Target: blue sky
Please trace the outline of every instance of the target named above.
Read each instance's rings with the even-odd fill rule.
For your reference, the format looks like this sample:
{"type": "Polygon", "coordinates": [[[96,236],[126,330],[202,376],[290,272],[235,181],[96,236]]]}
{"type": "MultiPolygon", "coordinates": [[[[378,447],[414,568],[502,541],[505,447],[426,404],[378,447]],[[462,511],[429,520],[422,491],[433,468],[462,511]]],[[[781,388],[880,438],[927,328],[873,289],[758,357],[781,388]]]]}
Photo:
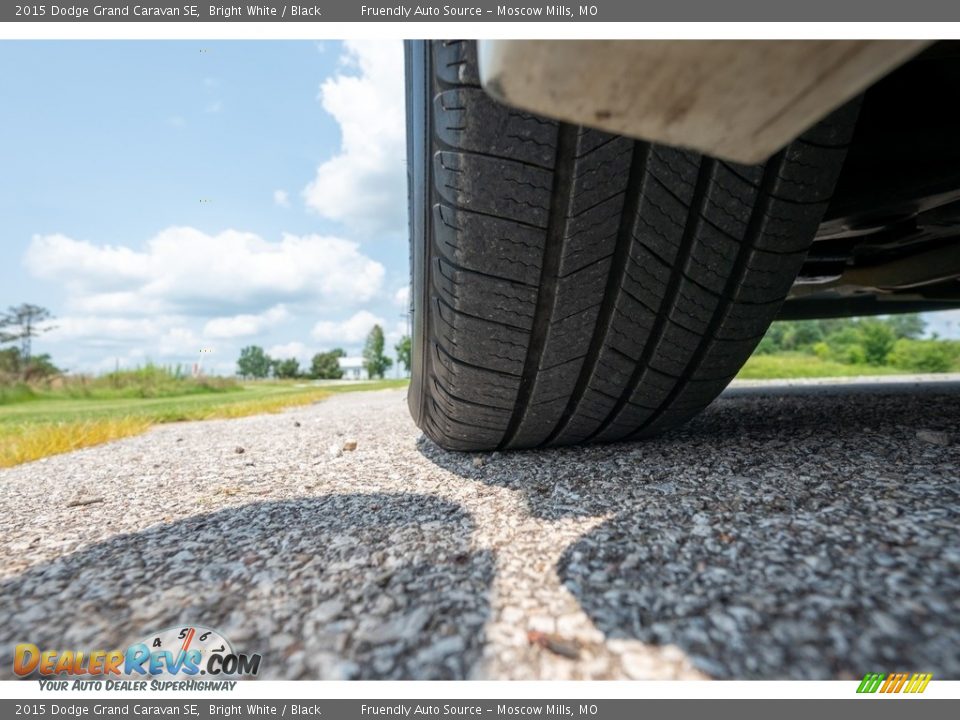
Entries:
{"type": "Polygon", "coordinates": [[[50,352],[59,364],[71,370],[95,371],[147,361],[193,363],[202,347],[214,350],[203,361],[210,370],[232,373],[240,346],[257,343],[280,356],[299,356],[303,362],[315,351],[337,346],[356,352],[373,322],[382,322],[392,346],[403,330],[408,267],[404,177],[402,48],[399,41],[355,42],[0,42],[0,307],[27,301],[50,307],[58,327],[35,343],[35,352],[50,352]]]}
{"type": "MultiPolygon", "coordinates": [[[[94,372],[146,362],[192,363],[205,348],[204,363],[209,372],[232,373],[241,346],[258,343],[276,357],[298,357],[304,364],[315,351],[338,346],[356,354],[373,323],[383,324],[390,349],[404,330],[408,279],[402,49],[400,41],[330,42],[30,42],[0,42],[0,308],[26,301],[44,305],[57,315],[56,328],[34,344],[36,352],[49,352],[62,368],[94,372]]],[[[929,329],[947,337],[960,337],[960,311],[928,315],[929,329]]]]}

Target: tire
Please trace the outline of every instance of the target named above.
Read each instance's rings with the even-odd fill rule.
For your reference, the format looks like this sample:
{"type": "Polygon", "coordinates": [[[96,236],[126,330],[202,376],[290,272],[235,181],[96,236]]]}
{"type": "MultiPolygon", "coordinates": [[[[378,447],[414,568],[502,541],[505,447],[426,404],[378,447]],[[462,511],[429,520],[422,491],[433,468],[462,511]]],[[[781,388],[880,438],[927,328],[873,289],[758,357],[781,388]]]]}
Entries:
{"type": "Polygon", "coordinates": [[[671,147],[652,144],[538,117],[496,103],[480,89],[473,41],[420,41],[407,43],[407,107],[413,316],[412,379],[408,401],[414,420],[429,438],[448,450],[510,449],[645,438],[679,425],[708,405],[737,373],[767,329],[797,275],[838,177],[856,118],[856,102],[837,111],[761,166],[742,166],[671,147]]]}

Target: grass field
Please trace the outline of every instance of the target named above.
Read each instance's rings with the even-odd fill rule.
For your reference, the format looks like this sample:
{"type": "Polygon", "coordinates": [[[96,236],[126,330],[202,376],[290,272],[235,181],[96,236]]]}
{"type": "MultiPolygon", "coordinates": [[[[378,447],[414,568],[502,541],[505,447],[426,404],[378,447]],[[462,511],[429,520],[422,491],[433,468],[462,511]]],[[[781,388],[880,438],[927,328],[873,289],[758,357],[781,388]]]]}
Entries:
{"type": "Polygon", "coordinates": [[[266,382],[244,384],[230,390],[201,393],[193,391],[182,395],[168,394],[162,397],[72,397],[52,392],[0,405],[0,467],[6,467],[140,433],[157,423],[237,417],[278,411],[288,407],[315,403],[337,393],[401,387],[406,386],[407,380],[383,380],[379,381],[348,383],[266,382]]]}
{"type": "Polygon", "coordinates": [[[750,358],[738,375],[738,379],[784,379],[869,376],[900,374],[907,372],[890,366],[878,366],[862,364],[846,364],[821,359],[816,356],[803,353],[781,353],[768,355],[755,355],[750,358]]]}

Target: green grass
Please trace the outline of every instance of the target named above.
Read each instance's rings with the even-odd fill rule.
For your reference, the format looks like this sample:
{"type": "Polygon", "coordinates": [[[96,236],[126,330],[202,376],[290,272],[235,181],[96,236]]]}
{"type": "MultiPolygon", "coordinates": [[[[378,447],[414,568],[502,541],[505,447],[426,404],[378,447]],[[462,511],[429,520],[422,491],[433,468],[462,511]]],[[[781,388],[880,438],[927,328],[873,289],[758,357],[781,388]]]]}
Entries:
{"type": "Polygon", "coordinates": [[[801,353],[780,353],[765,355],[755,355],[750,358],[738,375],[737,379],[787,379],[810,378],[870,376],[900,374],[907,372],[890,366],[877,366],[862,364],[846,364],[821,359],[813,355],[801,353]]]}
{"type": "Polygon", "coordinates": [[[40,391],[33,398],[0,404],[0,467],[9,466],[139,433],[157,423],[237,417],[281,410],[288,407],[314,403],[338,393],[404,387],[407,380],[383,380],[379,381],[320,385],[304,381],[268,381],[240,384],[225,390],[218,389],[201,391],[189,386],[184,394],[155,397],[120,397],[100,394],[92,396],[74,397],[58,390],[40,391]]]}

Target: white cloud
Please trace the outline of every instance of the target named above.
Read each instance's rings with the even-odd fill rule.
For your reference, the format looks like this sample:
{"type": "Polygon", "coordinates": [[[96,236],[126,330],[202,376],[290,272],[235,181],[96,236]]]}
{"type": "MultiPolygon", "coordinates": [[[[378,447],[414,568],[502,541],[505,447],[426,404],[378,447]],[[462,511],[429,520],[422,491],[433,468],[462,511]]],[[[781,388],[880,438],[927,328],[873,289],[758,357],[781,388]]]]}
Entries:
{"type": "Polygon", "coordinates": [[[334,117],[340,126],[342,140],[340,153],[319,166],[315,178],[303,191],[306,205],[322,216],[368,232],[402,231],[405,227],[405,208],[406,196],[404,159],[405,155],[403,53],[400,41],[369,40],[345,43],[345,51],[341,58],[342,70],[321,85],[320,98],[324,109],[334,117]]]}
{"type": "Polygon", "coordinates": [[[276,205],[285,208],[290,208],[290,203],[287,191],[280,189],[278,189],[273,191],[273,200],[276,205]]]}
{"type": "Polygon", "coordinates": [[[221,101],[215,100],[207,104],[204,111],[209,114],[215,114],[221,111],[223,106],[221,101]]]}
{"type": "Polygon", "coordinates": [[[270,242],[254,234],[229,229],[212,236],[191,227],[171,227],[150,238],[141,250],[89,243],[58,234],[33,237],[23,261],[33,276],[62,283],[73,301],[88,309],[119,301],[127,308],[140,308],[154,312],[205,314],[277,305],[282,302],[303,301],[337,307],[369,301],[379,290],[384,276],[384,266],[362,254],[357,243],[339,238],[315,235],[300,236],[284,234],[280,241],[270,242]]]}
{"type": "Polygon", "coordinates": [[[173,115],[168,118],[167,121],[170,126],[177,128],[182,128],[186,126],[186,120],[182,116],[178,115],[173,115]]]}
{"type": "Polygon", "coordinates": [[[183,327],[173,327],[168,330],[160,337],[159,346],[159,356],[164,357],[198,357],[202,344],[200,340],[191,329],[183,327]]]}
{"type": "Polygon", "coordinates": [[[319,321],[314,327],[311,334],[315,340],[334,346],[355,345],[364,341],[374,324],[384,325],[383,319],[366,310],[361,310],[345,320],[340,322],[328,321],[319,321]]]}
{"type": "Polygon", "coordinates": [[[74,341],[84,339],[93,339],[97,342],[105,345],[153,338],[163,332],[168,321],[161,318],[132,318],[93,316],[65,316],[57,317],[52,330],[42,336],[45,341],[57,343],[74,341]]]}
{"type": "Polygon", "coordinates": [[[308,351],[305,345],[298,341],[293,341],[285,344],[275,345],[266,349],[266,353],[272,358],[277,359],[297,358],[302,364],[306,359],[308,351]]]}
{"type": "Polygon", "coordinates": [[[404,309],[409,309],[410,293],[410,288],[408,285],[400,288],[394,293],[394,300],[395,304],[404,309]]]}
{"type": "Polygon", "coordinates": [[[219,317],[211,319],[205,324],[203,332],[205,337],[214,338],[232,338],[256,335],[272,325],[284,321],[290,317],[285,305],[279,304],[260,314],[242,314],[226,317],[219,317]]]}

